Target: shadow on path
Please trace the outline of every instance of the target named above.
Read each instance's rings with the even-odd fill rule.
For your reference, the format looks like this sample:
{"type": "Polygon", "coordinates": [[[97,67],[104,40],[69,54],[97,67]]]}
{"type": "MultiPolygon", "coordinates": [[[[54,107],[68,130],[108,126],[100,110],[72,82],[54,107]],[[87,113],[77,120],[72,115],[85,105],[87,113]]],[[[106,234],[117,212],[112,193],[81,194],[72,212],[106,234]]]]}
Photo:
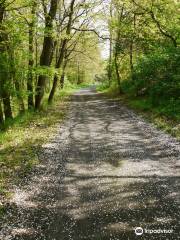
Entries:
{"type": "Polygon", "coordinates": [[[172,138],[158,131],[138,117],[132,112],[116,101],[109,101],[89,88],[78,92],[72,97],[72,104],[67,121],[59,129],[57,135],[52,142],[44,145],[40,156],[42,163],[35,172],[31,179],[26,181],[21,187],[17,188],[8,210],[6,221],[1,231],[2,240],[10,239],[32,240],[36,239],[59,240],[104,240],[167,239],[178,240],[180,235],[179,194],[180,181],[179,166],[179,144],[172,138]],[[151,230],[155,229],[172,230],[172,233],[151,234],[145,233],[141,236],[135,236],[134,227],[140,227],[151,230]]]}

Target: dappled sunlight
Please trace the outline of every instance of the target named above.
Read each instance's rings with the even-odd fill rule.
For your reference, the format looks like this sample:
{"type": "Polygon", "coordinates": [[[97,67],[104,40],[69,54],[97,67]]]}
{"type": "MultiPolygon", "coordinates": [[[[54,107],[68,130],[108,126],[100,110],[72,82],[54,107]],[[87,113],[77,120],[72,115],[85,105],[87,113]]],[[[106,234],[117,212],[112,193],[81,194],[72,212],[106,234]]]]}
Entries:
{"type": "Polygon", "coordinates": [[[18,189],[14,192],[13,197],[11,200],[11,202],[16,204],[18,206],[22,207],[29,208],[33,207],[34,208],[38,207],[37,203],[34,202],[30,200],[31,201],[27,200],[31,197],[33,197],[27,193],[29,192],[26,192],[18,189]]]}
{"type": "Polygon", "coordinates": [[[23,235],[21,234],[26,235],[30,235],[34,233],[34,230],[33,229],[19,228],[20,229],[17,228],[13,229],[12,234],[12,235],[16,236],[17,235],[23,235]]]}
{"type": "MultiPolygon", "coordinates": [[[[156,228],[174,229],[173,237],[177,238],[179,225],[177,208],[179,203],[179,180],[180,174],[174,166],[178,163],[178,145],[171,139],[161,134],[161,139],[157,138],[157,132],[152,126],[147,124],[116,102],[106,100],[100,101],[95,101],[100,95],[86,89],[74,95],[70,113],[71,118],[62,125],[52,141],[43,145],[40,155],[41,165],[37,166],[31,176],[15,190],[8,213],[11,219],[7,223],[8,228],[3,228],[3,232],[19,239],[59,239],[60,235],[62,240],[70,239],[109,240],[120,240],[135,239],[134,228],[138,226],[151,229],[156,228]]],[[[145,236],[144,240],[149,240],[148,236],[145,236]]]]}

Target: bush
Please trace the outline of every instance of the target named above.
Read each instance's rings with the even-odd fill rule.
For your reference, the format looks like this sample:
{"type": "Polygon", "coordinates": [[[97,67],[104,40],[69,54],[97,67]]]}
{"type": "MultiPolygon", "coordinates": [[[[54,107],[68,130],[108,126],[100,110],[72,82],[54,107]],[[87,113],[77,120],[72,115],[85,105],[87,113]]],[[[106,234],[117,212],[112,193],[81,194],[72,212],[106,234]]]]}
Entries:
{"type": "Polygon", "coordinates": [[[152,54],[146,55],[142,57],[138,61],[134,67],[133,79],[126,79],[122,84],[122,88],[125,93],[135,96],[144,95],[142,96],[147,96],[151,99],[153,104],[160,104],[162,100],[170,101],[172,98],[176,101],[179,97],[180,87],[180,70],[178,66],[180,66],[180,53],[179,49],[167,49],[169,50],[159,52],[155,52],[152,54]]]}

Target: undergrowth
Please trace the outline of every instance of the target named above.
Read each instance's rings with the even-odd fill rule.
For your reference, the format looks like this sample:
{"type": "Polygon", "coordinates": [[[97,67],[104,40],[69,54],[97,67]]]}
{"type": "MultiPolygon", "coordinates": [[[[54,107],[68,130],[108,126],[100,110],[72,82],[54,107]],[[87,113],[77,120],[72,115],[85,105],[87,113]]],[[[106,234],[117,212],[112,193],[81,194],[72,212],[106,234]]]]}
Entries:
{"type": "Polygon", "coordinates": [[[122,103],[126,105],[137,112],[139,114],[152,123],[158,128],[161,129],[170,134],[178,139],[180,139],[180,102],[176,101],[163,101],[157,105],[153,104],[150,98],[146,97],[138,96],[131,96],[127,94],[119,94],[118,88],[116,84],[112,84],[109,88],[108,83],[104,83],[97,86],[97,91],[104,93],[108,98],[119,99],[121,104],[122,103]]]}
{"type": "Polygon", "coordinates": [[[68,104],[68,99],[72,92],[82,86],[74,86],[72,85],[65,88],[65,90],[61,90],[60,94],[56,95],[54,103],[50,105],[46,104],[43,106],[43,110],[37,112],[33,111],[27,111],[22,115],[18,116],[12,120],[5,123],[2,127],[0,131],[0,216],[3,212],[3,207],[1,203],[2,199],[7,198],[9,194],[8,190],[12,183],[15,184],[32,169],[32,167],[39,163],[38,156],[38,152],[44,142],[48,141],[56,130],[56,126],[62,121],[65,115],[68,104]]]}

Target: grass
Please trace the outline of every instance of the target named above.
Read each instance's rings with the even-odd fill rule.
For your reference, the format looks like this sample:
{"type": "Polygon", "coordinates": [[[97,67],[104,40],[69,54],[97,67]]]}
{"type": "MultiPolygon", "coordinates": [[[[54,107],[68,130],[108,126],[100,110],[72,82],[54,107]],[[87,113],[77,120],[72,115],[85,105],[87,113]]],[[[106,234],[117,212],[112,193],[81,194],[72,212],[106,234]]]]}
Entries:
{"type": "Polygon", "coordinates": [[[130,108],[134,110],[144,118],[155,125],[158,128],[170,134],[180,140],[180,113],[179,109],[180,107],[178,103],[176,105],[173,103],[163,103],[160,105],[152,105],[151,101],[149,99],[141,97],[131,97],[125,94],[121,95],[120,96],[116,85],[112,85],[109,89],[106,84],[102,84],[104,85],[99,85],[97,88],[98,91],[103,93],[110,98],[117,99],[119,99],[124,104],[130,108]]]}
{"type": "Polygon", "coordinates": [[[77,89],[77,87],[73,87],[71,86],[62,91],[60,95],[55,97],[54,103],[50,105],[44,104],[43,111],[35,112],[31,111],[27,111],[24,115],[19,116],[12,120],[6,123],[0,133],[0,216],[3,212],[3,207],[1,201],[9,196],[9,189],[12,183],[15,184],[24,176],[29,172],[30,172],[33,167],[39,163],[38,155],[37,154],[43,143],[49,141],[52,136],[56,132],[57,126],[64,118],[68,105],[68,99],[71,93],[77,89]]]}
{"type": "Polygon", "coordinates": [[[173,111],[173,104],[172,106],[167,104],[167,106],[164,104],[157,106],[153,106],[149,100],[147,99],[138,98],[134,100],[130,98],[125,97],[124,100],[128,106],[135,110],[148,120],[153,123],[160,129],[161,129],[175,137],[179,140],[180,140],[180,124],[179,120],[180,120],[179,112],[173,111]],[[171,107],[172,111],[169,111],[171,107]]]}

